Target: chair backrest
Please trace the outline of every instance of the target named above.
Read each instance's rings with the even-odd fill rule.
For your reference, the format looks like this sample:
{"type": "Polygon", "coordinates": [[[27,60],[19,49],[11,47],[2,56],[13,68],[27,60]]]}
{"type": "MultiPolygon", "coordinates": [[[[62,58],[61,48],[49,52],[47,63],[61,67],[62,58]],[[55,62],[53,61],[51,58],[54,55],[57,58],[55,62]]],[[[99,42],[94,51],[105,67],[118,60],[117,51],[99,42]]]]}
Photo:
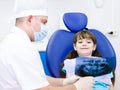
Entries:
{"type": "MultiPolygon", "coordinates": [[[[83,13],[75,12],[71,12],[69,13],[65,13],[63,17],[63,21],[68,30],[61,29],[57,30],[53,34],[49,40],[46,51],[46,61],[50,72],[53,77],[60,77],[60,66],[63,61],[68,53],[72,50],[73,50],[73,38],[76,32],[80,31],[86,28],[88,20],[87,16],[83,13]]],[[[91,33],[92,32],[96,37],[97,41],[97,49],[102,55],[102,57],[108,58],[112,58],[111,60],[113,63],[113,67],[115,70],[116,64],[116,55],[114,49],[109,41],[104,34],[103,35],[100,31],[93,29],[89,29],[91,33]]]]}

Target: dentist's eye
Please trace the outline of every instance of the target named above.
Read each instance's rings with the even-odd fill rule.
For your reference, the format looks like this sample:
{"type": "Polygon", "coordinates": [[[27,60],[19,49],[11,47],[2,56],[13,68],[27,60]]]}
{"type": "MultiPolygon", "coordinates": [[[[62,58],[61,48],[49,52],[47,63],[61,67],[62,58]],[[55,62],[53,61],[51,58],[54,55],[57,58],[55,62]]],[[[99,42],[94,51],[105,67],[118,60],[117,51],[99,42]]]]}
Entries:
{"type": "Polygon", "coordinates": [[[42,23],[45,24],[47,23],[47,19],[42,19],[42,23]]]}

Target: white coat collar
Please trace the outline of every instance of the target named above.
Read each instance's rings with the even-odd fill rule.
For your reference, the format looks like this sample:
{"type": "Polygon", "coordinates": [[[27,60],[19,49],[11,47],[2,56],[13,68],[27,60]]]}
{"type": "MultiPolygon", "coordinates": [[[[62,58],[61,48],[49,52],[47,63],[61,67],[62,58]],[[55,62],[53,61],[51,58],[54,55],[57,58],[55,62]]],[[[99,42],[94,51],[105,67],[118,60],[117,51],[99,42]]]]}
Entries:
{"type": "Polygon", "coordinates": [[[31,41],[27,34],[26,33],[26,32],[19,28],[15,26],[13,27],[12,27],[10,31],[11,33],[15,33],[21,35],[21,39],[22,37],[23,39],[31,42],[31,41]]]}

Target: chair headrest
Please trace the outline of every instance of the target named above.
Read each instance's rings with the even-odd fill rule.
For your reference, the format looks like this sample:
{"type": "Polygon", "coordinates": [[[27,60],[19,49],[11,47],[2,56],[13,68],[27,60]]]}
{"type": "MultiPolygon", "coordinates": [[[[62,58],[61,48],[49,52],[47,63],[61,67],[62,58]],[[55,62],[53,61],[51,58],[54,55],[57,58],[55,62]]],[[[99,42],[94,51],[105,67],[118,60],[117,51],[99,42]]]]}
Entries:
{"type": "Polygon", "coordinates": [[[87,16],[83,13],[77,12],[68,12],[70,13],[65,13],[63,16],[63,21],[65,25],[67,28],[68,29],[72,32],[77,32],[84,29],[86,27],[88,20],[87,16]]]}

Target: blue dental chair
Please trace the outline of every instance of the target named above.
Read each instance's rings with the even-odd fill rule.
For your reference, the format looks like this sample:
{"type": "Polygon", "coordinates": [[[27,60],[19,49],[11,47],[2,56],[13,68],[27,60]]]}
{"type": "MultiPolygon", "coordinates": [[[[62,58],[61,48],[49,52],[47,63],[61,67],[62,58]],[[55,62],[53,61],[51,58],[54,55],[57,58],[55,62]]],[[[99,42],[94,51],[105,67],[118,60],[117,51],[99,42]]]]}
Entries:
{"type": "MultiPolygon", "coordinates": [[[[84,13],[76,12],[71,12],[69,13],[65,13],[63,16],[63,21],[68,30],[61,29],[57,30],[53,34],[49,40],[46,51],[46,62],[49,70],[51,74],[51,76],[56,77],[60,77],[60,66],[63,61],[68,53],[72,50],[73,50],[73,38],[75,34],[79,31],[83,30],[83,29],[87,28],[88,19],[86,15],[84,13]]],[[[96,48],[101,54],[103,58],[110,58],[110,61],[111,59],[113,69],[115,70],[116,66],[116,55],[113,47],[109,41],[104,34],[102,34],[99,30],[93,29],[87,29],[91,32],[96,36],[97,42],[97,48],[96,48]]]]}

